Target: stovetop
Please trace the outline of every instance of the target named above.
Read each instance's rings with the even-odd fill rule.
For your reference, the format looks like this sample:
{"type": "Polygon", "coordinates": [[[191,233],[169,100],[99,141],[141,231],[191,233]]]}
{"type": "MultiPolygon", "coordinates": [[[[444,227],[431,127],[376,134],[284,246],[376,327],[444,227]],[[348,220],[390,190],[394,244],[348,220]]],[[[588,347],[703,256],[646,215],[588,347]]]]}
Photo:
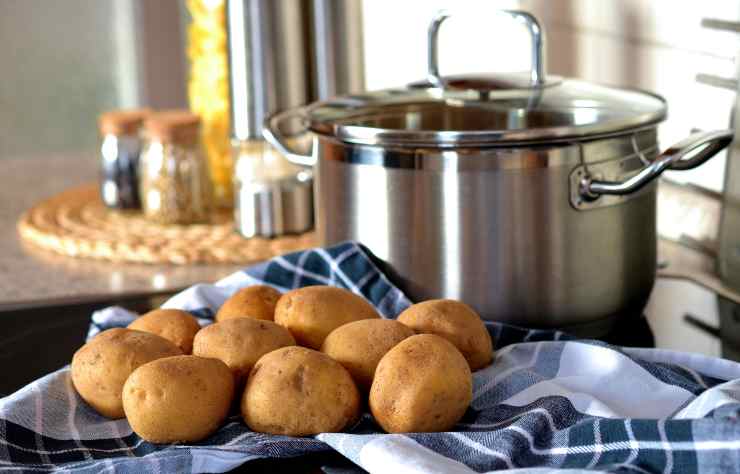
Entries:
{"type": "Polygon", "coordinates": [[[671,278],[658,278],[649,303],[643,314],[621,317],[610,332],[597,338],[611,344],[621,346],[658,348],[697,353],[714,357],[719,357],[740,362],[740,305],[705,287],[689,281],[671,278]]]}
{"type": "Polygon", "coordinates": [[[711,290],[692,282],[674,278],[658,278],[644,316],[625,320],[624,324],[619,323],[618,330],[604,338],[607,342],[620,345],[631,346],[653,347],[699,353],[710,356],[740,361],[740,305],[711,290]]]}
{"type": "Polygon", "coordinates": [[[644,315],[639,315],[635,317],[622,318],[619,322],[609,333],[599,339],[613,345],[633,347],[656,347],[655,340],[655,336],[646,316],[644,315]]]}

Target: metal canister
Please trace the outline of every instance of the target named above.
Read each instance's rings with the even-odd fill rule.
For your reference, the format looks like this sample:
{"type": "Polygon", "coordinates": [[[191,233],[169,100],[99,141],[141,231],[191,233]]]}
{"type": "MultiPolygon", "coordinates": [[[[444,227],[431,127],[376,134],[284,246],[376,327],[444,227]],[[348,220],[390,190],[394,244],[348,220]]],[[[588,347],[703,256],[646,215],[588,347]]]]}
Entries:
{"type": "Polygon", "coordinates": [[[293,165],[265,144],[262,138],[263,121],[271,114],[343,92],[363,90],[361,7],[360,0],[227,0],[227,21],[231,102],[232,147],[235,164],[234,186],[236,227],[245,237],[264,236],[268,237],[309,230],[313,225],[312,172],[310,168],[293,165]]]}
{"type": "Polygon", "coordinates": [[[99,117],[99,131],[101,136],[100,159],[100,195],[103,202],[107,207],[114,209],[140,209],[141,203],[138,188],[138,165],[142,144],[140,131],[145,118],[152,112],[148,109],[131,109],[106,112],[99,117]]]}
{"type": "Polygon", "coordinates": [[[235,161],[234,188],[235,203],[234,213],[237,230],[246,237],[264,236],[271,237],[287,233],[300,232],[312,228],[312,180],[309,171],[305,180],[298,181],[298,168],[268,151],[261,137],[262,122],[270,113],[309,102],[310,79],[308,26],[305,22],[308,6],[307,0],[228,0],[227,11],[231,99],[232,149],[235,161]]]}
{"type": "Polygon", "coordinates": [[[264,120],[273,112],[304,104],[310,101],[309,91],[310,83],[308,30],[304,18],[307,13],[307,2],[303,0],[227,0],[227,23],[230,79],[232,137],[241,142],[249,140],[262,140],[261,131],[264,120]]]}
{"type": "Polygon", "coordinates": [[[339,94],[358,93],[365,90],[364,73],[362,0],[311,0],[311,22],[310,26],[312,51],[311,58],[312,63],[311,72],[312,83],[311,102],[330,98],[339,94]]]}
{"type": "Polygon", "coordinates": [[[313,227],[313,176],[311,171],[291,163],[264,142],[251,141],[243,143],[239,150],[234,179],[235,187],[235,219],[239,232],[246,237],[273,237],[285,234],[293,234],[308,231],[313,227]]]}

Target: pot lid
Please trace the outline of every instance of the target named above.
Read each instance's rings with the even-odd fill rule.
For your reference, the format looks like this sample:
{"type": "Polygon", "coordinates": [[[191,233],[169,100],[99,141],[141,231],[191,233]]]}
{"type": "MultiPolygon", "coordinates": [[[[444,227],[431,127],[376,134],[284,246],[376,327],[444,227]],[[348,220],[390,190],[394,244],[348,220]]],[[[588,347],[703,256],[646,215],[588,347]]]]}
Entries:
{"type": "Polygon", "coordinates": [[[449,15],[443,11],[434,19],[429,30],[429,65],[428,80],[408,87],[345,96],[314,104],[305,110],[308,126],[315,132],[333,136],[345,142],[368,144],[389,144],[403,146],[509,145],[513,143],[536,143],[585,139],[621,133],[655,124],[665,119],[667,111],[665,99],[657,95],[641,91],[615,88],[586,82],[544,75],[542,59],[543,39],[538,21],[528,13],[517,11],[502,11],[526,24],[532,36],[532,69],[529,73],[492,76],[440,76],[437,67],[437,33],[440,25],[449,15]]]}

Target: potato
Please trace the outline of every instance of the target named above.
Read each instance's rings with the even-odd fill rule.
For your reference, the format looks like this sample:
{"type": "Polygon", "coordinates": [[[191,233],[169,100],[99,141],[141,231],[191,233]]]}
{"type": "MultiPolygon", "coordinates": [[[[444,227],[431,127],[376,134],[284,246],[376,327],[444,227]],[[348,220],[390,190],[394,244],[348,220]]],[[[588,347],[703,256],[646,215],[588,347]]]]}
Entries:
{"type": "Polygon", "coordinates": [[[278,302],[275,311],[275,322],[287,328],[293,335],[299,344],[316,350],[320,349],[325,338],[335,329],[349,322],[366,319],[381,318],[374,307],[363,298],[347,290],[335,287],[325,286],[310,286],[293,290],[283,295],[278,302]]]}
{"type": "Polygon", "coordinates": [[[246,378],[254,365],[260,357],[267,353],[282,347],[295,345],[295,340],[288,330],[272,322],[247,318],[239,318],[218,322],[204,328],[196,335],[193,348],[193,354],[198,356],[215,358],[224,362],[233,372],[238,386],[246,378]]]}
{"type": "Polygon", "coordinates": [[[447,340],[433,334],[422,334],[409,337],[398,344],[383,357],[377,367],[369,398],[370,409],[376,420],[384,430],[390,433],[447,431],[455,425],[465,413],[472,399],[472,375],[468,364],[460,352],[447,340]]]}
{"type": "Polygon", "coordinates": [[[413,330],[395,320],[379,319],[367,319],[349,323],[339,327],[330,333],[324,341],[321,350],[344,366],[350,373],[360,389],[366,392],[369,391],[377,365],[384,355],[397,344],[406,338],[415,334],[413,330]]]}
{"type": "Polygon", "coordinates": [[[160,336],[176,344],[181,350],[183,354],[190,354],[192,350],[194,336],[201,328],[196,318],[186,311],[175,309],[156,309],[145,314],[139,317],[130,324],[128,328],[152,333],[160,336]]]}
{"type": "Polygon", "coordinates": [[[182,354],[181,350],[173,343],[157,335],[145,332],[120,328],[114,328],[102,332],[83,346],[74,354],[71,366],[71,376],[74,387],[83,399],[99,413],[113,419],[124,417],[122,398],[122,389],[127,378],[139,366],[156,359],[182,354]]]}
{"type": "Polygon", "coordinates": [[[424,333],[435,334],[446,339],[457,347],[468,362],[472,371],[483,368],[491,363],[493,355],[493,346],[491,337],[479,315],[467,305],[459,301],[439,299],[422,302],[411,306],[401,313],[398,320],[418,333],[424,333]]]}
{"type": "Polygon", "coordinates": [[[195,442],[205,438],[217,430],[226,417],[230,408],[234,391],[234,380],[231,372],[225,364],[219,360],[188,355],[183,355],[156,360],[143,365],[134,371],[125,383],[123,390],[123,404],[126,416],[134,432],[147,441],[154,443],[195,442]]]}
{"type": "Polygon", "coordinates": [[[218,311],[215,317],[215,321],[223,321],[228,319],[241,318],[251,318],[265,320],[274,320],[275,307],[279,298],[281,297],[281,293],[272,287],[265,285],[253,285],[239,290],[228,299],[225,302],[218,311]]]}
{"type": "Polygon", "coordinates": [[[241,409],[244,420],[252,430],[265,433],[300,436],[340,431],[358,419],[360,411],[360,398],[358,390],[348,372],[340,364],[321,352],[301,347],[294,346],[282,348],[264,355],[255,365],[250,374],[241,402],[241,409]]]}

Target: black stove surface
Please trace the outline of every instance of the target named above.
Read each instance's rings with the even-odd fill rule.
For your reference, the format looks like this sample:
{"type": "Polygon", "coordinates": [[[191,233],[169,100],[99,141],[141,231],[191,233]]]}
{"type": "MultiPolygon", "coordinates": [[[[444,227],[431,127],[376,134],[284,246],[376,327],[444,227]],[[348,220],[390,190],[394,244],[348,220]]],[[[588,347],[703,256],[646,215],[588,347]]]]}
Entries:
{"type": "Polygon", "coordinates": [[[740,361],[740,304],[718,295],[717,297],[719,312],[719,324],[715,325],[707,323],[693,314],[689,313],[684,314],[683,319],[683,324],[689,325],[709,336],[716,338],[720,345],[721,351],[720,355],[724,358],[736,361],[740,361]]]}
{"type": "Polygon", "coordinates": [[[740,362],[740,304],[726,298],[713,291],[690,282],[664,279],[674,286],[666,297],[665,287],[662,295],[653,295],[658,299],[662,298],[670,301],[670,308],[659,305],[646,308],[645,313],[614,318],[608,328],[598,331],[576,327],[562,329],[578,337],[597,339],[618,346],[657,348],[699,353],[707,356],[718,357],[740,362]],[[697,297],[697,293],[704,293],[704,297],[697,297]],[[697,305],[697,300],[703,300],[702,304],[697,305]]]}
{"type": "Polygon", "coordinates": [[[611,331],[599,339],[613,345],[633,347],[655,347],[655,337],[646,317],[641,315],[623,318],[611,331]]]}

